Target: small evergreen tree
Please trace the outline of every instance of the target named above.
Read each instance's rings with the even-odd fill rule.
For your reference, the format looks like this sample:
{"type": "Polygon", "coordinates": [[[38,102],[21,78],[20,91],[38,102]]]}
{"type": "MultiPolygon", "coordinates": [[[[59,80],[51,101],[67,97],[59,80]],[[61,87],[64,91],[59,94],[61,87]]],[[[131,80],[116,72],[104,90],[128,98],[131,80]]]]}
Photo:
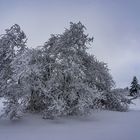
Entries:
{"type": "Polygon", "coordinates": [[[131,82],[130,92],[130,96],[137,96],[139,91],[139,86],[138,81],[135,75],[133,78],[132,84],[131,82]]]}

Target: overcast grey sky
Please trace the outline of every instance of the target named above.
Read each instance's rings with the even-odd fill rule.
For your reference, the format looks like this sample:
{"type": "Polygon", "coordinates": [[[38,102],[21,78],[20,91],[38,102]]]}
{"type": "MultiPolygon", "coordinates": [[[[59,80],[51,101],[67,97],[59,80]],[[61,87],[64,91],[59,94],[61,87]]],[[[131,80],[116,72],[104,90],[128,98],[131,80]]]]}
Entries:
{"type": "Polygon", "coordinates": [[[90,51],[92,53],[100,60],[108,63],[109,68],[112,75],[116,83],[117,87],[122,87],[129,86],[133,76],[136,75],[140,82],[140,0],[0,0],[0,34],[4,33],[4,29],[8,28],[16,23],[19,24],[26,34],[28,38],[28,47],[35,47],[42,44],[48,40],[49,36],[53,33],[55,34],[63,32],[65,27],[69,27],[69,21],[76,22],[81,21],[87,28],[87,33],[88,33],[95,38],[90,51]]]}

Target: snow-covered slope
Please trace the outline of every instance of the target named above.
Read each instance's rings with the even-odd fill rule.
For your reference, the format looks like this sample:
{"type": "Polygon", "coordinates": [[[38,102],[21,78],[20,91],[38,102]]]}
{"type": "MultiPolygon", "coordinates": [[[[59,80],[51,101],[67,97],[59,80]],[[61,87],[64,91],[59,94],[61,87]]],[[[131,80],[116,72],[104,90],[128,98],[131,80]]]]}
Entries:
{"type": "MultiPolygon", "coordinates": [[[[54,140],[140,140],[140,132],[139,134],[140,126],[140,112],[138,109],[132,110],[131,106],[131,110],[127,112],[104,111],[98,112],[94,112],[91,116],[84,118],[72,118],[52,120],[44,120],[39,117],[41,116],[35,115],[29,115],[24,116],[22,120],[18,121],[12,121],[14,122],[4,120],[0,120],[0,140],[54,140]]],[[[139,99],[134,102],[139,103],[139,99]]]]}
{"type": "Polygon", "coordinates": [[[134,104],[130,104],[130,110],[139,110],[140,112],[140,98],[136,99],[132,101],[133,103],[134,104]]]}

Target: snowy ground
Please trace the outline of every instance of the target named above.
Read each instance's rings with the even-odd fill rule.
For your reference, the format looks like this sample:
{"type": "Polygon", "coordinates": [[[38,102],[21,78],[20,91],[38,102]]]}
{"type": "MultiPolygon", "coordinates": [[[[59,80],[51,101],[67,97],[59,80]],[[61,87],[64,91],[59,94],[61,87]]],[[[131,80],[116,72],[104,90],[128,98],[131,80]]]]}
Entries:
{"type": "Polygon", "coordinates": [[[140,111],[140,98],[133,100],[133,103],[135,103],[130,105],[130,110],[136,110],[140,111]]]}
{"type": "Polygon", "coordinates": [[[130,107],[130,111],[128,112],[103,111],[99,112],[95,112],[89,117],[85,118],[81,118],[75,119],[77,118],[61,119],[55,120],[53,121],[40,119],[40,116],[35,115],[31,116],[29,115],[25,116],[22,120],[18,121],[11,122],[9,121],[0,120],[0,140],[54,140],[140,140],[140,99],[136,99],[138,100],[135,100],[136,105],[131,105],[130,107]]]}

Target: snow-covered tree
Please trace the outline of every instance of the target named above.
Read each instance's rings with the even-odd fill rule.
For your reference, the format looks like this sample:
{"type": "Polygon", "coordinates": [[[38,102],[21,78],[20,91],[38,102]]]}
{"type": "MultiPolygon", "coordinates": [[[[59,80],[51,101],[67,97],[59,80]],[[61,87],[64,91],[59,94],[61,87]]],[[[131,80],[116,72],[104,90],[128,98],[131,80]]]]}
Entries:
{"type": "MultiPolygon", "coordinates": [[[[92,99],[93,98],[88,98],[88,96],[92,96],[92,91],[84,81],[83,79],[85,78],[84,67],[81,63],[81,58],[78,53],[81,52],[86,52],[86,48],[87,48],[86,44],[93,40],[83,33],[85,28],[80,22],[76,24],[71,22],[70,26],[70,29],[66,29],[64,33],[61,35],[53,35],[50,39],[44,46],[44,53],[45,51],[48,56],[49,53],[49,57],[55,62],[49,64],[50,66],[49,65],[48,69],[51,73],[50,79],[48,79],[47,83],[50,93],[47,94],[53,94],[52,97],[56,100],[61,100],[65,101],[65,108],[61,107],[61,109],[65,110],[67,115],[68,114],[76,114],[81,109],[79,104],[84,104],[87,106],[93,102],[91,100],[89,103],[88,99],[92,99]],[[84,94],[86,95],[84,99],[84,94]]],[[[83,109],[85,110],[84,105],[83,105],[83,109]]]]}
{"type": "Polygon", "coordinates": [[[68,115],[79,114],[83,114],[88,112],[94,105],[97,106],[94,102],[99,90],[110,90],[113,84],[113,80],[108,71],[106,64],[97,61],[94,57],[87,54],[88,45],[92,42],[93,38],[88,37],[85,33],[85,29],[84,25],[80,22],[78,23],[70,23],[70,29],[66,29],[64,33],[60,35],[52,35],[48,42],[47,41],[43,47],[44,53],[45,58],[52,60],[44,64],[44,71],[45,75],[49,75],[46,79],[46,87],[49,88],[47,95],[51,95],[50,101],[55,102],[52,100],[62,100],[64,104],[60,107],[63,113],[68,115]]]}
{"type": "Polygon", "coordinates": [[[138,96],[140,87],[138,83],[137,77],[135,76],[134,75],[133,80],[131,84],[130,91],[130,96],[138,96]]]}
{"type": "Polygon", "coordinates": [[[25,47],[26,41],[26,37],[23,31],[21,31],[20,26],[16,24],[14,25],[9,29],[5,29],[6,33],[1,35],[0,38],[0,84],[1,90],[0,88],[1,92],[0,93],[2,94],[4,93],[4,89],[5,89],[8,82],[10,82],[11,78],[11,76],[13,73],[13,69],[11,67],[11,63],[15,57],[17,53],[21,53],[25,47]]]}
{"type": "Polygon", "coordinates": [[[19,25],[15,24],[9,29],[5,29],[6,33],[2,35],[1,34],[0,43],[0,92],[1,96],[5,98],[6,99],[5,104],[6,105],[8,105],[5,108],[5,112],[10,119],[13,119],[17,117],[18,115],[16,114],[18,106],[17,107],[18,103],[20,94],[19,89],[20,89],[20,85],[14,81],[13,77],[14,73],[14,67],[13,62],[17,55],[21,54],[24,50],[26,47],[26,37],[23,31],[21,30],[19,25]]]}

